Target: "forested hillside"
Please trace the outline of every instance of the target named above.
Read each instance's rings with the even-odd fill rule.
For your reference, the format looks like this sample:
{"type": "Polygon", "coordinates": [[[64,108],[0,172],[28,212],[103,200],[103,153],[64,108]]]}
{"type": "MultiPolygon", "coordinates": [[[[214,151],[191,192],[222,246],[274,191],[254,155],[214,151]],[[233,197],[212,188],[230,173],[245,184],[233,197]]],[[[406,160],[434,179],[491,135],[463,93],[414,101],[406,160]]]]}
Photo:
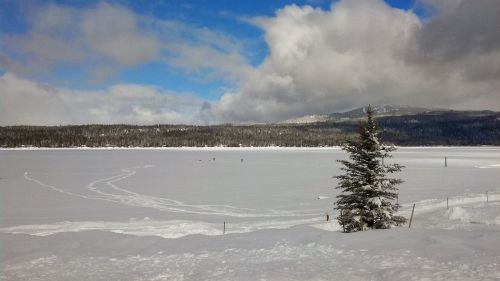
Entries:
{"type": "MultiPolygon", "coordinates": [[[[102,147],[106,146],[121,147],[171,147],[190,146],[194,147],[213,146],[227,146],[231,147],[244,146],[287,146],[310,147],[339,145],[354,135],[358,120],[331,121],[303,124],[224,125],[210,126],[166,125],[143,126],[123,125],[41,126],[18,126],[0,127],[0,147],[9,147],[33,146],[38,147],[102,147]]],[[[398,145],[500,145],[500,113],[492,112],[465,112],[445,111],[443,112],[430,112],[413,115],[393,116],[385,116],[377,118],[381,133],[381,140],[398,145]]]]}

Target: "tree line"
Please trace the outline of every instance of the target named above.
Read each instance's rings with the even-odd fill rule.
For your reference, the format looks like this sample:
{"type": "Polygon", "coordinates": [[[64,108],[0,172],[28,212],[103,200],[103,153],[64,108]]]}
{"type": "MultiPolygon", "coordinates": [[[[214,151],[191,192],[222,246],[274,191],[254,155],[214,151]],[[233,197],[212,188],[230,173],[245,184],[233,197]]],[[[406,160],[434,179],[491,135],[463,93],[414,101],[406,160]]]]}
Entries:
{"type": "MultiPolygon", "coordinates": [[[[209,126],[179,125],[154,125],[146,126],[118,124],[114,125],[80,125],[58,126],[8,126],[0,127],[0,147],[20,147],[24,146],[45,147],[103,147],[107,146],[120,147],[178,147],[187,146],[191,147],[218,146],[236,147],[265,146],[303,147],[338,146],[353,138],[360,120],[353,119],[345,121],[331,121],[308,124],[275,124],[233,125],[229,124],[209,126]]],[[[430,145],[500,145],[500,113],[485,115],[471,115],[450,112],[439,114],[424,114],[400,116],[389,116],[377,118],[380,132],[379,137],[384,142],[397,145],[421,146],[430,145]]]]}
{"type": "Polygon", "coordinates": [[[0,146],[7,147],[34,146],[39,147],[103,147],[107,146],[128,147],[178,147],[187,146],[191,147],[220,146],[234,147],[245,146],[287,146],[310,147],[339,145],[348,135],[343,132],[333,129],[298,126],[276,125],[262,125],[240,126],[229,125],[207,126],[166,125],[146,126],[120,125],[83,125],[81,126],[22,126],[0,127],[0,146]]]}

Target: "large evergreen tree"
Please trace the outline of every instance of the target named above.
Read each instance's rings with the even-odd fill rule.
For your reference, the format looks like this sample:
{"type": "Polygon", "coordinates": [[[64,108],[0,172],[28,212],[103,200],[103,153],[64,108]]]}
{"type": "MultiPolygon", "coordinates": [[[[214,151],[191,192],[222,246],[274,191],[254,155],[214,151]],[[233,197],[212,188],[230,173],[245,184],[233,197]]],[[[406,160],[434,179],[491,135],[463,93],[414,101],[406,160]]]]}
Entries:
{"type": "Polygon", "coordinates": [[[339,210],[338,220],[345,232],[352,232],[370,229],[388,228],[403,224],[407,219],[394,215],[400,206],[396,203],[399,192],[397,186],[402,183],[401,179],[387,177],[390,173],[398,172],[404,167],[398,164],[385,164],[383,159],[392,157],[390,153],[396,149],[392,146],[385,146],[379,143],[377,136],[377,127],[373,117],[373,108],[369,105],[366,110],[367,120],[360,123],[358,130],[358,136],[353,140],[349,141],[343,146],[343,150],[348,151],[350,160],[338,160],[342,165],[341,170],[345,173],[337,176],[338,184],[336,188],[343,191],[337,198],[335,209],[339,210]]]}

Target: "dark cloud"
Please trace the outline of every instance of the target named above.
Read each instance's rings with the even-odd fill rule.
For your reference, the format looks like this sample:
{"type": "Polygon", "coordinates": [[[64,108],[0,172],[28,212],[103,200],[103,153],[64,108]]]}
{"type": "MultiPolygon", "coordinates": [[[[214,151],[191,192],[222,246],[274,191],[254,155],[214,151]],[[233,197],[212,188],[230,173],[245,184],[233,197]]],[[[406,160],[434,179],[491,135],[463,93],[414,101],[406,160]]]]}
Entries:
{"type": "Polygon", "coordinates": [[[500,47],[500,1],[494,0],[484,0],[478,1],[472,0],[462,1],[456,8],[455,8],[431,18],[429,22],[423,25],[422,29],[417,36],[418,47],[422,53],[426,53],[428,58],[440,61],[456,60],[464,57],[470,54],[485,54],[498,51],[500,47]]]}

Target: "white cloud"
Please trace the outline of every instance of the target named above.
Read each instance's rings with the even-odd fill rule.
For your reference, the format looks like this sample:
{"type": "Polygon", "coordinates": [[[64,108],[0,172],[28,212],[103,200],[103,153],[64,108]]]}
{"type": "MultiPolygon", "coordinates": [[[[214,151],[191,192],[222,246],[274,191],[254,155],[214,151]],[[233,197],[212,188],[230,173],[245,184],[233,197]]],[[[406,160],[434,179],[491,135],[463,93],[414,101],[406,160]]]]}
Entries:
{"type": "Polygon", "coordinates": [[[233,51],[229,53],[222,52],[212,48],[208,48],[205,46],[193,46],[181,44],[173,48],[175,55],[167,59],[168,64],[182,69],[192,75],[201,75],[205,79],[224,79],[230,81],[237,81],[243,78],[246,72],[251,71],[252,68],[248,65],[244,57],[239,52],[233,51]]]}
{"type": "Polygon", "coordinates": [[[79,91],[53,87],[18,77],[9,72],[0,77],[0,125],[14,125],[18,124],[45,125],[101,123],[105,124],[116,123],[147,124],[164,123],[196,123],[195,117],[204,102],[190,94],[183,94],[168,92],[152,87],[130,84],[119,84],[101,91],[79,91]]]}
{"type": "MultiPolygon", "coordinates": [[[[211,122],[226,122],[230,121],[251,122],[277,121],[292,117],[317,113],[329,113],[362,105],[386,103],[464,109],[500,109],[500,95],[498,91],[500,84],[500,35],[498,12],[500,2],[494,0],[485,2],[465,1],[423,22],[413,12],[390,8],[383,1],[363,0],[352,0],[335,2],[329,11],[291,5],[277,11],[275,18],[254,18],[253,22],[263,29],[270,53],[263,63],[241,81],[237,90],[226,93],[217,104],[212,105],[208,115],[211,122]]],[[[440,8],[450,7],[443,3],[440,8]]]]}
{"type": "MultiPolygon", "coordinates": [[[[130,67],[147,62],[159,57],[160,53],[160,44],[156,38],[140,27],[141,18],[122,6],[102,3],[83,10],[78,10],[68,7],[54,5],[42,6],[34,9],[28,17],[30,28],[26,33],[13,35],[6,34],[2,40],[5,46],[4,52],[10,54],[11,60],[16,60],[32,71],[45,72],[56,66],[63,64],[72,64],[88,70],[93,80],[99,80],[100,76],[104,78],[124,67],[130,67]],[[92,70],[98,70],[95,74],[92,70]],[[107,71],[103,72],[104,67],[107,71]]],[[[1,64],[9,71],[17,71],[6,64],[1,64]]]]}
{"type": "Polygon", "coordinates": [[[57,124],[62,120],[67,120],[72,119],[72,111],[67,107],[63,97],[60,92],[55,89],[43,85],[20,79],[13,75],[6,73],[0,79],[0,118],[2,125],[11,125],[32,124],[36,125],[51,124],[57,124]]]}
{"type": "Polygon", "coordinates": [[[387,93],[379,94],[380,89],[387,85],[397,86],[409,81],[399,81],[400,76],[411,71],[399,59],[420,23],[416,16],[392,9],[377,1],[345,1],[334,5],[331,12],[308,7],[288,6],[277,12],[276,17],[255,19],[257,23],[265,32],[265,38],[271,53],[253,75],[241,83],[239,91],[234,93],[228,93],[214,109],[215,120],[233,118],[239,121],[276,121],[293,116],[315,113],[326,113],[343,109],[347,106],[354,106],[359,99],[365,102],[380,102],[388,96],[400,96],[394,89],[387,93]]]}
{"type": "MultiPolygon", "coordinates": [[[[12,54],[12,60],[16,60],[27,69],[40,70],[53,66],[58,63],[74,63],[82,61],[85,56],[85,49],[79,46],[82,44],[75,30],[77,27],[76,23],[78,20],[77,15],[77,11],[70,8],[63,8],[53,5],[49,5],[43,9],[37,10],[28,18],[31,29],[23,35],[15,35],[5,34],[1,39],[6,47],[3,51],[7,54],[12,54]]],[[[14,70],[7,65],[1,64],[10,71],[14,70]]]]}
{"type": "Polygon", "coordinates": [[[92,83],[102,83],[121,70],[154,60],[160,60],[199,79],[220,79],[235,81],[242,78],[245,72],[251,70],[242,54],[243,46],[241,42],[222,33],[205,28],[170,20],[161,20],[148,16],[136,14],[128,8],[119,5],[100,3],[80,10],[66,6],[50,5],[33,7],[28,14],[29,29],[23,34],[7,34],[1,38],[0,66],[8,72],[0,79],[1,89],[1,124],[36,124],[109,123],[196,123],[205,121],[197,118],[203,100],[191,95],[166,92],[148,86],[124,84],[112,86],[105,90],[90,92],[47,86],[22,77],[29,77],[34,74],[49,73],[57,66],[76,67],[87,72],[88,77],[83,78],[92,83]]]}
{"type": "Polygon", "coordinates": [[[139,29],[137,16],[129,10],[122,7],[101,3],[93,10],[88,10],[84,12],[80,26],[82,34],[88,44],[103,55],[110,58],[115,62],[121,65],[132,66],[155,59],[159,54],[160,45],[155,37],[146,35],[139,29]]]}
{"type": "Polygon", "coordinates": [[[185,72],[189,75],[194,76],[203,80],[208,79],[222,79],[228,81],[236,81],[241,79],[253,68],[248,64],[245,54],[245,47],[243,43],[232,37],[210,29],[191,25],[175,21],[162,20],[155,22],[155,29],[160,31],[158,36],[162,38],[167,38],[162,45],[165,51],[165,62],[169,65],[177,68],[185,72]]]}
{"type": "Polygon", "coordinates": [[[162,61],[170,66],[202,79],[223,79],[232,81],[240,78],[249,67],[244,54],[244,44],[236,39],[224,34],[204,27],[200,27],[173,20],[156,19],[149,15],[140,15],[121,5],[101,3],[82,9],[76,9],[66,6],[50,5],[33,7],[28,16],[29,29],[23,34],[7,34],[0,39],[4,45],[0,65],[9,72],[26,75],[30,73],[45,73],[58,66],[77,67],[86,71],[90,82],[101,83],[120,71],[151,61],[162,61]]]}

